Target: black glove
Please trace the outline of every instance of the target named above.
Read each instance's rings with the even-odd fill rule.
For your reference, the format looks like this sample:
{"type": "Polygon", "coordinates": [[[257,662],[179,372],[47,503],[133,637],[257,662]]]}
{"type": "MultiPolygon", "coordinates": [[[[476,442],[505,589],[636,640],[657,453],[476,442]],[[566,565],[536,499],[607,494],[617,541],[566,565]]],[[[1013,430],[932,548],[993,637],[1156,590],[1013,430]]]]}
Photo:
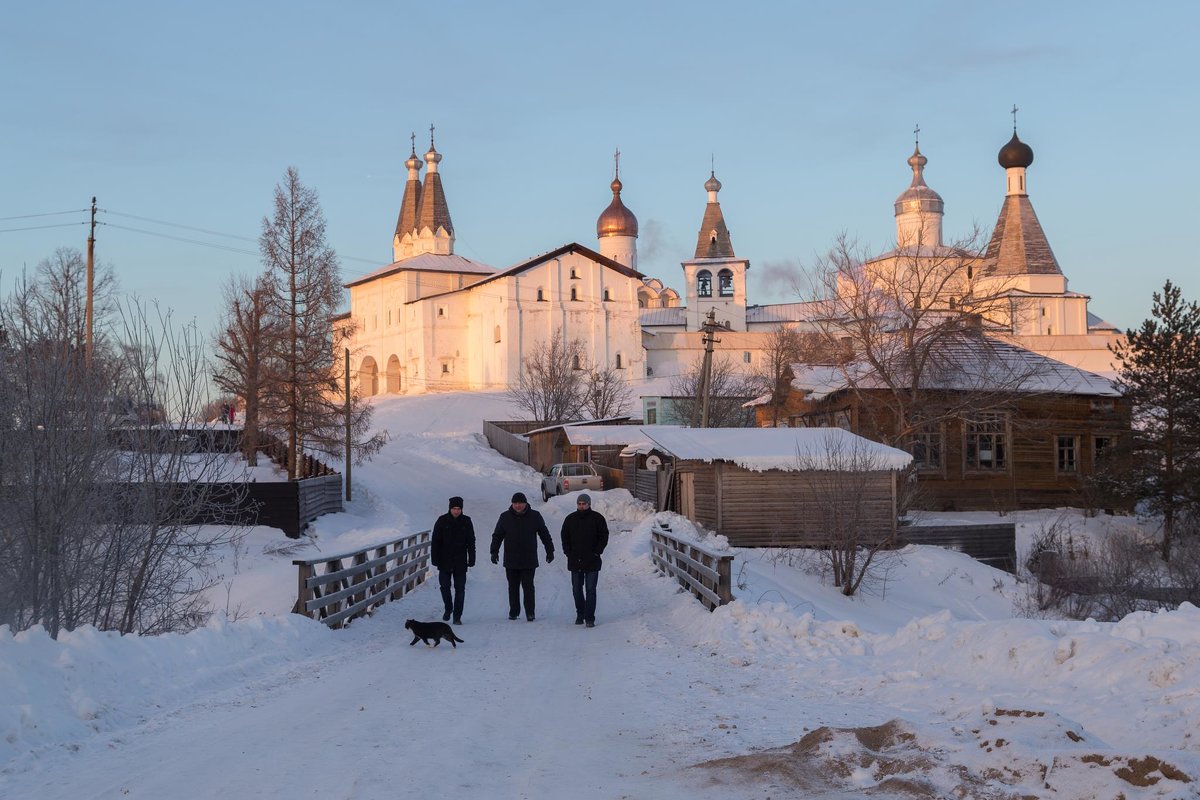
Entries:
{"type": "Polygon", "coordinates": [[[552,552],[548,552],[546,558],[546,560],[548,564],[553,562],[554,558],[554,553],[552,552]]]}
{"type": "Polygon", "coordinates": [[[491,556],[491,560],[492,564],[498,564],[499,562],[499,555],[497,554],[492,554],[491,556]]]}
{"type": "Polygon", "coordinates": [[[475,565],[475,560],[473,557],[468,560],[467,565],[468,568],[473,568],[475,565]]]}

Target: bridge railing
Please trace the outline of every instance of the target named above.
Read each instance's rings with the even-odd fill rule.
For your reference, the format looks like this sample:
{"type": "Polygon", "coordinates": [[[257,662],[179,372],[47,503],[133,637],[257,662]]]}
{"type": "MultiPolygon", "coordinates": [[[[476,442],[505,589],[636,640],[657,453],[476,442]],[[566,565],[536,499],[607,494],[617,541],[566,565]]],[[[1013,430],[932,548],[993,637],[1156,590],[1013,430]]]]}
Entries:
{"type": "Polygon", "coordinates": [[[656,521],[651,531],[651,558],[657,569],[663,574],[674,578],[686,589],[692,592],[710,611],[733,601],[731,568],[734,557],[710,551],[695,543],[677,538],[666,523],[656,521]]]}
{"type": "Polygon", "coordinates": [[[351,552],[292,561],[298,568],[298,597],[292,611],[321,621],[333,628],[343,627],[356,618],[370,614],[377,607],[391,600],[397,600],[424,582],[429,574],[430,530],[394,539],[351,552]]]}

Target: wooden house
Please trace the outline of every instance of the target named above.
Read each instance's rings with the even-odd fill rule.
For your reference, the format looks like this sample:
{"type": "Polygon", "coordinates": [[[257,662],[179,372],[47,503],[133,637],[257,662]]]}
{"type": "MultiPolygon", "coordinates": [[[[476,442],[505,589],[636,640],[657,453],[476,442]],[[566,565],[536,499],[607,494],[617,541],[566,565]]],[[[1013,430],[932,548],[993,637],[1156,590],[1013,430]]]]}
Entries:
{"type": "MultiPolygon", "coordinates": [[[[584,437],[582,432],[576,435],[576,441],[572,442],[570,434],[577,429],[587,430],[612,426],[629,426],[634,421],[627,417],[616,417],[607,419],[579,421],[540,427],[523,434],[529,441],[529,465],[543,473],[554,464],[592,461],[592,449],[597,434],[590,439],[584,437]]],[[[624,444],[613,446],[617,453],[624,444]]],[[[596,453],[603,452],[602,446],[597,448],[596,453]]]]}
{"type": "Polygon", "coordinates": [[[644,437],[621,452],[627,490],[663,510],[671,510],[727,537],[734,546],[818,546],[829,543],[837,524],[851,524],[865,542],[895,537],[899,482],[912,458],[907,453],[837,429],[704,429],[642,426],[644,437]]]}
{"type": "MultiPolygon", "coordinates": [[[[984,336],[953,344],[960,351],[924,382],[908,410],[911,415],[906,431],[901,432],[894,395],[872,371],[854,363],[839,366],[793,365],[790,395],[784,405],[787,424],[793,427],[839,427],[878,441],[894,441],[913,455],[917,486],[909,504],[933,510],[994,510],[1085,505],[1087,500],[1088,478],[1097,473],[1131,435],[1131,406],[1107,378],[984,336]]],[[[759,407],[759,424],[770,424],[770,411],[764,404],[759,407]]]]}

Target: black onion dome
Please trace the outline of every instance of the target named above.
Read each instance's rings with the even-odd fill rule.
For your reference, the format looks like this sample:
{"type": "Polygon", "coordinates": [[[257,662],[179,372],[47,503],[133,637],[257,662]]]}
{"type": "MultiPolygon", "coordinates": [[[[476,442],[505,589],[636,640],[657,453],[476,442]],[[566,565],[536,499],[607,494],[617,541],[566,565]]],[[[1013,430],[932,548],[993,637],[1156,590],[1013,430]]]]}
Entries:
{"type": "Polygon", "coordinates": [[[998,154],[998,161],[1001,166],[1006,169],[1019,167],[1026,168],[1032,164],[1034,157],[1031,147],[1020,141],[1015,131],[1009,142],[1001,148],[998,154]]]}

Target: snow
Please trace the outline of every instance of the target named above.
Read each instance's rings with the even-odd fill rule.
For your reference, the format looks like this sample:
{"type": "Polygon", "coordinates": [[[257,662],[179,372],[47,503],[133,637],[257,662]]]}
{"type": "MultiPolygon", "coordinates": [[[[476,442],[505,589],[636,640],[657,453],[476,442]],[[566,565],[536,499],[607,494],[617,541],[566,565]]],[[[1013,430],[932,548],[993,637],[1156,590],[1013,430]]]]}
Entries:
{"type": "Polygon", "coordinates": [[[871,471],[903,468],[911,462],[911,454],[837,428],[751,428],[699,429],[664,426],[644,427],[645,436],[665,451],[680,459],[710,462],[720,460],[730,461],[746,469],[759,472],[772,469],[791,471],[807,469],[862,470],[871,471]]]}
{"type": "MultiPolygon", "coordinates": [[[[1190,605],[1106,623],[1017,618],[1013,611],[1022,590],[1011,577],[951,551],[913,545],[886,557],[884,577],[848,599],[827,583],[815,551],[738,549],[676,515],[658,514],[623,490],[589,493],[613,531],[600,579],[597,628],[577,627],[563,558],[537,570],[538,621],[507,621],[504,571],[486,561],[490,529],[514,490],[536,497],[538,473],[491,452],[480,434],[481,420],[513,417],[502,395],[432,394],[377,399],[377,422],[391,437],[375,461],[354,469],[354,498],[346,512],[318,519],[312,537],[294,542],[267,528],[256,528],[225,558],[223,578],[210,596],[219,612],[206,627],[181,636],[123,637],[86,628],[51,639],[39,629],[16,634],[0,628],[0,798],[314,797],[593,798],[931,797],[1189,798],[1200,785],[1200,610],[1190,605]],[[481,558],[469,575],[459,648],[410,646],[404,620],[441,617],[436,580],[339,632],[289,612],[295,590],[295,556],[337,552],[429,527],[452,495],[462,495],[476,528],[481,558]],[[711,613],[650,564],[648,532],[657,515],[678,535],[733,554],[736,602],[711,613]]],[[[1062,518],[1090,537],[1132,521],[1059,511],[1012,514],[1025,547],[1040,528],[1062,518]]],[[[566,494],[539,505],[555,537],[575,498],[566,494]]],[[[997,517],[979,512],[923,518],[925,524],[997,517]]]]}

